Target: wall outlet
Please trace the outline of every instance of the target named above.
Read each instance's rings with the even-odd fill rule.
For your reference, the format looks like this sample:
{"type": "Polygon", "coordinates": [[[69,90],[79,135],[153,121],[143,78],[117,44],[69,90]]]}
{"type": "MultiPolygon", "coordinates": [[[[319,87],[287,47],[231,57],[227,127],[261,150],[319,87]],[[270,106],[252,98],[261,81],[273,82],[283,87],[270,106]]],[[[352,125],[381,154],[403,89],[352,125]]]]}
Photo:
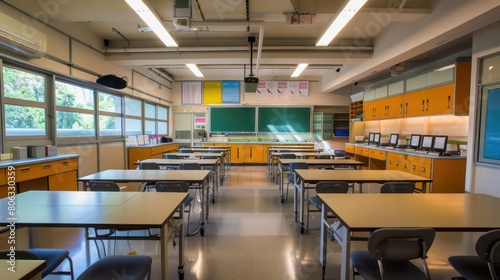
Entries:
{"type": "Polygon", "coordinates": [[[4,154],[0,154],[0,160],[10,160],[12,158],[12,154],[10,153],[2,153],[4,154]]]}

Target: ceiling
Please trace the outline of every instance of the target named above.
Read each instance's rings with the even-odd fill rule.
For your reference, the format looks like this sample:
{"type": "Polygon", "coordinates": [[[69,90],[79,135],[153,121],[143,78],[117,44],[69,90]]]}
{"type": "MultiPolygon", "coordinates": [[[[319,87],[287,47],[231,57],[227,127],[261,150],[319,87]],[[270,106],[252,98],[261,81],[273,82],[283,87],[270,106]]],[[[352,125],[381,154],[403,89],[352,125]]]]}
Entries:
{"type": "MultiPolygon", "coordinates": [[[[261,79],[282,79],[291,80],[290,76],[298,63],[310,63],[298,80],[320,80],[327,71],[340,71],[349,64],[359,64],[371,59],[377,37],[393,24],[418,22],[430,14],[439,0],[369,0],[362,9],[337,36],[328,47],[316,47],[315,44],[345,0],[192,0],[191,30],[181,30],[174,25],[174,0],[149,0],[150,5],[163,20],[165,25],[178,44],[178,48],[166,48],[153,32],[142,32],[146,26],[124,0],[75,0],[61,2],[50,14],[49,23],[62,31],[77,28],[90,32],[102,39],[102,48],[107,53],[109,61],[126,69],[131,69],[172,81],[191,80],[198,79],[186,68],[185,63],[194,63],[198,65],[207,80],[230,79],[241,80],[252,73],[261,79]],[[371,15],[391,9],[391,17],[370,29],[374,19],[371,15]],[[300,14],[305,23],[292,25],[288,20],[293,13],[300,14]],[[253,46],[252,69],[250,67],[249,36],[256,36],[253,46]],[[306,21],[309,15],[312,19],[310,24],[306,21]]],[[[416,55],[405,60],[405,69],[419,66],[438,56],[472,47],[471,35],[465,36],[436,48],[432,52],[416,55]]],[[[30,15],[37,15],[41,8],[32,1],[10,0],[4,2],[30,15]]],[[[358,79],[359,84],[367,85],[391,76],[388,69],[358,79]]],[[[70,33],[76,38],[85,42],[85,37],[79,33],[70,33]]]]}

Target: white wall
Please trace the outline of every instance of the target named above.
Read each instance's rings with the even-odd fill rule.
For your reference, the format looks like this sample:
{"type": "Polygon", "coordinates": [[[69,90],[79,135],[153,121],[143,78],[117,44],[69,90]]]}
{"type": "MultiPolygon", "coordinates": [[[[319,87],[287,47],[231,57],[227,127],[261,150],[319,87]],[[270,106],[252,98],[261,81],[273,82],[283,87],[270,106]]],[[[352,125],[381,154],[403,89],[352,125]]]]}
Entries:
{"type": "MultiPolygon", "coordinates": [[[[476,138],[476,114],[479,106],[476,102],[478,96],[476,80],[478,80],[477,71],[472,71],[471,98],[470,122],[469,129],[468,152],[466,183],[466,191],[473,193],[484,193],[500,197],[500,168],[494,168],[475,165],[473,160],[478,148],[475,144],[476,138]]],[[[500,21],[474,33],[473,46],[472,69],[478,69],[478,59],[487,55],[500,52],[500,37],[497,35],[500,34],[500,21]]]]}

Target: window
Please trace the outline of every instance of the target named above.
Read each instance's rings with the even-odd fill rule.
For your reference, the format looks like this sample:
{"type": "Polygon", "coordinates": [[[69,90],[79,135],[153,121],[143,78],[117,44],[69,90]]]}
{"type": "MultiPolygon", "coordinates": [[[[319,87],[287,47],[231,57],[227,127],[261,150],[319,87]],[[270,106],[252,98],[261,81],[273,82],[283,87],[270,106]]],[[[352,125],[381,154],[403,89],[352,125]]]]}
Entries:
{"type": "Polygon", "coordinates": [[[498,121],[500,117],[500,72],[497,70],[500,65],[500,54],[497,54],[480,60],[480,85],[478,93],[480,102],[478,118],[478,135],[476,138],[478,142],[478,148],[476,156],[477,162],[492,165],[500,165],[500,124],[498,121]]]}
{"type": "Polygon", "coordinates": [[[142,134],[142,102],[139,100],[129,98],[125,98],[125,126],[126,132],[125,130],[127,136],[132,135],[137,135],[142,134]]]}
{"type": "Polygon", "coordinates": [[[46,92],[47,86],[47,80],[46,76],[41,75],[8,66],[3,66],[3,73],[4,97],[5,125],[6,136],[47,136],[47,122],[46,118],[47,112],[46,92]]]}
{"type": "Polygon", "coordinates": [[[69,137],[96,136],[95,125],[95,115],[94,90],[65,82],[56,81],[56,115],[57,137],[69,137]]]}
{"type": "Polygon", "coordinates": [[[99,108],[99,136],[121,136],[123,131],[122,118],[122,97],[120,96],[99,92],[99,102],[98,100],[99,108]]]}
{"type": "Polygon", "coordinates": [[[158,118],[157,116],[158,122],[158,129],[157,134],[162,135],[168,135],[168,108],[160,106],[157,107],[158,113],[158,118]]]}

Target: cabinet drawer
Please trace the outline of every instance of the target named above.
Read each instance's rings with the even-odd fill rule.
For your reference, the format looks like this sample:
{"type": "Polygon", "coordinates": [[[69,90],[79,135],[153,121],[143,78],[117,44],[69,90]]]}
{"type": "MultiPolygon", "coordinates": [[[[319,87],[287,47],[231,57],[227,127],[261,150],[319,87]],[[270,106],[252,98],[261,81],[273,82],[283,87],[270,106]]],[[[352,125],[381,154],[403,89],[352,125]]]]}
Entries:
{"type": "Polygon", "coordinates": [[[46,177],[54,174],[77,170],[77,159],[66,159],[62,160],[52,161],[47,162],[28,165],[22,167],[16,168],[16,182],[19,182],[33,179],[42,177],[46,177]]]}
{"type": "Polygon", "coordinates": [[[347,153],[351,153],[354,154],[355,152],[355,147],[350,145],[346,146],[345,145],[345,150],[347,153]]]}
{"type": "Polygon", "coordinates": [[[409,161],[413,163],[426,164],[430,165],[432,160],[431,158],[428,158],[416,156],[408,155],[407,158],[409,161]]]}
{"type": "Polygon", "coordinates": [[[0,169],[0,185],[3,185],[7,184],[6,174],[7,170],[8,169],[0,169]]]}
{"type": "Polygon", "coordinates": [[[371,149],[370,152],[370,158],[381,160],[386,160],[386,152],[378,150],[371,149]]]}

